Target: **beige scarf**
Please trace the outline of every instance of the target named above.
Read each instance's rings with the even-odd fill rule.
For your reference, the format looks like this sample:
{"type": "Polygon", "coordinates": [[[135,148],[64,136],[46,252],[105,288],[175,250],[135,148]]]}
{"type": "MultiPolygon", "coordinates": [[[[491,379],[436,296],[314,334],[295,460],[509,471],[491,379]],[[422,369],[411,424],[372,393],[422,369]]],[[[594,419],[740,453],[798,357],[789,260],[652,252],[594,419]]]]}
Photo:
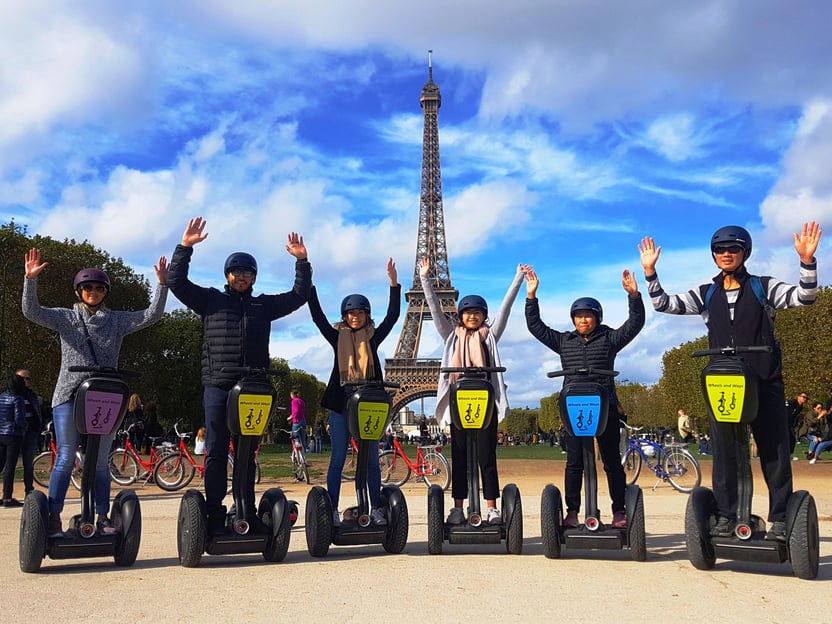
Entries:
{"type": "MultiPolygon", "coordinates": [[[[457,339],[455,348],[450,365],[454,368],[476,366],[482,367],[486,365],[483,344],[486,340],[490,331],[487,326],[483,325],[475,331],[470,331],[465,328],[460,326],[455,329],[455,334],[457,339]]],[[[451,383],[454,383],[461,375],[456,373],[451,375],[451,383]]]]}
{"type": "Polygon", "coordinates": [[[338,330],[337,357],[341,382],[369,379],[374,376],[374,364],[372,351],[370,347],[370,341],[375,331],[374,327],[369,325],[353,332],[345,322],[338,322],[332,326],[338,330]]]}

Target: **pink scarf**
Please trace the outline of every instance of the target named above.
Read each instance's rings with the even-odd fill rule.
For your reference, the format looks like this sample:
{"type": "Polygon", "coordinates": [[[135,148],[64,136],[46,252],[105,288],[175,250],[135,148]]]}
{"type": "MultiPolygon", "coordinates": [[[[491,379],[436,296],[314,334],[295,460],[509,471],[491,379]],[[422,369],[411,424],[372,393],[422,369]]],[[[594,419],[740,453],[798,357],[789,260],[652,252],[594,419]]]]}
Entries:
{"type": "MultiPolygon", "coordinates": [[[[490,331],[487,326],[483,325],[476,330],[472,331],[460,326],[455,329],[455,334],[457,339],[455,349],[451,361],[451,366],[456,368],[463,367],[477,366],[482,367],[486,365],[483,344],[486,340],[490,331]]],[[[457,373],[451,374],[451,383],[454,383],[461,375],[457,373]]]]}

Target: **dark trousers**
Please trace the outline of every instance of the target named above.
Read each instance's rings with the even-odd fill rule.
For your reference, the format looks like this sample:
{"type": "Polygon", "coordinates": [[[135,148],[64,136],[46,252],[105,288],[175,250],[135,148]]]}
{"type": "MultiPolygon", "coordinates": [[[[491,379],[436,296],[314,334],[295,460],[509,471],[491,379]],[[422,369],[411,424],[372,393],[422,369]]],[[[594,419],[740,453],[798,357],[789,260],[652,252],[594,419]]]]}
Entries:
{"type": "Polygon", "coordinates": [[[476,441],[481,480],[482,495],[487,500],[496,500],[500,493],[496,456],[497,436],[497,417],[492,417],[491,423],[485,429],[477,431],[469,431],[453,427],[451,446],[452,476],[452,497],[456,500],[466,499],[468,495],[467,464],[467,440],[469,436],[476,436],[476,441]]]}
{"type": "MultiPolygon", "coordinates": [[[[768,521],[785,521],[788,499],[793,491],[791,464],[791,453],[784,397],[784,387],[782,381],[764,383],[760,382],[758,386],[759,405],[758,414],[751,427],[757,447],[763,475],[769,491],[769,508],[768,521]]],[[[717,505],[718,515],[736,519],[738,505],[738,461],[745,461],[746,451],[738,458],[732,435],[711,420],[710,431],[713,459],[713,489],[717,505]]]]}
{"type": "Polygon", "coordinates": [[[0,437],[0,445],[5,451],[5,457],[3,477],[3,500],[12,499],[16,467],[18,461],[22,437],[14,436],[4,435],[0,437]]]}
{"type": "MultiPolygon", "coordinates": [[[[216,387],[206,386],[203,397],[206,426],[204,476],[206,504],[209,515],[218,512],[225,497],[228,484],[228,452],[231,435],[227,425],[226,410],[228,392],[216,387]]],[[[255,510],[254,505],[255,467],[253,455],[251,456],[245,489],[252,506],[247,512],[254,516],[255,510]]]]}
{"type": "Polygon", "coordinates": [[[27,429],[22,439],[21,454],[23,462],[23,474],[24,490],[26,495],[34,489],[34,472],[33,467],[34,459],[39,450],[39,444],[40,432],[35,429],[27,429]]]}
{"type": "MultiPolygon", "coordinates": [[[[597,439],[612,502],[611,508],[613,512],[625,512],[625,494],[626,480],[619,448],[620,436],[617,418],[610,418],[604,431],[597,439]]],[[[565,471],[565,499],[567,511],[579,511],[581,506],[581,493],[584,469],[582,447],[584,438],[566,435],[567,459],[565,471]]],[[[611,413],[616,413],[611,409],[611,413]]]]}

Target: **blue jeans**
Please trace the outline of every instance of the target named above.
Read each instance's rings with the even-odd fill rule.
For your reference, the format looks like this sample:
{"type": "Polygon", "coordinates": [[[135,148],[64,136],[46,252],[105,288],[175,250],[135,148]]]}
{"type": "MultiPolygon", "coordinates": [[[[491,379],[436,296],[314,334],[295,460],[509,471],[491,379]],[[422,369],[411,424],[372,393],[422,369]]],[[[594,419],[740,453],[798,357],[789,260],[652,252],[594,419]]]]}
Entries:
{"type": "MultiPolygon", "coordinates": [[[[71,473],[74,467],[76,451],[80,441],[80,435],[74,423],[73,410],[73,402],[69,401],[53,408],[53,419],[57,452],[56,460],[50,479],[48,491],[49,512],[58,514],[62,512],[70,480],[71,473]]],[[[95,512],[102,516],[109,512],[110,503],[109,499],[111,478],[108,462],[109,453],[115,433],[101,438],[95,473],[95,512]]]]}
{"type": "Polygon", "coordinates": [[[292,431],[292,438],[297,437],[301,442],[304,453],[308,452],[307,451],[307,447],[306,424],[305,420],[292,423],[291,433],[292,431]]]}
{"type": "Polygon", "coordinates": [[[814,458],[819,458],[819,455],[825,450],[832,448],[832,440],[823,441],[821,438],[820,441],[816,442],[813,441],[810,445],[809,451],[814,453],[814,458]]]}
{"type": "MultiPolygon", "coordinates": [[[[350,444],[350,436],[346,416],[330,410],[329,423],[332,449],[331,458],[327,474],[327,489],[334,510],[338,510],[339,506],[342,473],[347,454],[347,449],[350,444]]],[[[371,507],[376,508],[379,504],[381,484],[381,477],[378,456],[378,444],[372,442],[369,449],[367,482],[371,507]]]]}

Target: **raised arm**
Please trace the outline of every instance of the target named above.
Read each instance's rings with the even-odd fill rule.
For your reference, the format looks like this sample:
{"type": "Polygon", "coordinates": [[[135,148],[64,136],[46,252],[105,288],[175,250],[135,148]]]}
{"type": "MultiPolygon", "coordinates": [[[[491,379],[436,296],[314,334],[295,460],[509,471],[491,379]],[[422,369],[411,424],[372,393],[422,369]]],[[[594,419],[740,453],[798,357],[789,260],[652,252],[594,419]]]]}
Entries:
{"type": "Polygon", "coordinates": [[[514,301],[515,301],[525,276],[533,272],[533,267],[529,265],[518,264],[515,275],[506,293],[499,309],[493,320],[490,330],[493,334],[495,341],[498,341],[506,327],[514,301]]]}
{"type": "Polygon", "coordinates": [[[430,269],[430,264],[428,258],[422,258],[420,262],[419,269],[420,279],[427,303],[431,312],[431,316],[435,327],[441,338],[444,342],[453,333],[454,329],[452,325],[442,311],[441,306],[433,288],[433,284],[429,277],[430,269]]]}

